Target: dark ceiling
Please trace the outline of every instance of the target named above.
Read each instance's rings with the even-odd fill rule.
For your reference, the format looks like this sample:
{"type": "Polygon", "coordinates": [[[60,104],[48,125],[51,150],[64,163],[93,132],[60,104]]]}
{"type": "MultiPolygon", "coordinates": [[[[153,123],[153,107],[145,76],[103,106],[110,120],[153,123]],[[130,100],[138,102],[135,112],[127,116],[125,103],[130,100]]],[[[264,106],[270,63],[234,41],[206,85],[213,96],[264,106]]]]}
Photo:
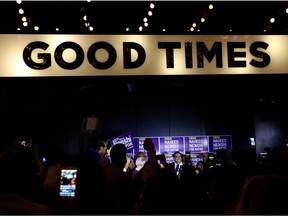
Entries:
{"type": "MultiPolygon", "coordinates": [[[[148,11],[150,2],[146,1],[94,1],[90,2],[82,1],[23,1],[20,5],[13,1],[0,1],[1,11],[0,15],[1,23],[0,33],[5,34],[11,33],[16,34],[288,34],[288,14],[286,14],[287,1],[217,1],[213,2],[203,1],[158,1],[154,2],[153,16],[148,20],[149,26],[139,33],[138,27],[143,24],[143,19],[148,11]],[[23,27],[18,10],[21,6],[25,10],[24,14],[29,20],[29,27],[23,27]],[[95,29],[91,32],[85,26],[83,17],[87,13],[88,20],[95,29]],[[187,32],[193,22],[197,22],[201,32],[187,32]],[[203,14],[206,18],[206,22],[200,25],[198,20],[203,14]],[[276,21],[273,25],[269,24],[269,20],[272,16],[276,16],[276,21]],[[211,2],[214,6],[213,11],[207,8],[211,2]],[[35,31],[32,27],[38,25],[41,30],[35,31]],[[126,27],[132,28],[130,32],[125,31],[126,27]],[[54,31],[57,26],[61,30],[58,32],[54,31]],[[21,31],[17,31],[17,27],[21,27],[21,31]],[[161,31],[165,28],[166,32],[161,31]],[[268,30],[263,32],[264,28],[268,30]]],[[[38,79],[34,78],[12,79],[1,79],[1,85],[17,86],[21,83],[26,86],[36,87],[30,83],[42,85],[44,81],[49,86],[58,86],[54,84],[59,82],[59,87],[71,88],[83,92],[99,92],[115,90],[114,92],[129,92],[129,86],[136,92],[146,92],[149,88],[152,92],[156,89],[160,89],[164,92],[172,92],[179,90],[186,92],[188,87],[193,91],[202,91],[201,83],[211,82],[208,86],[221,82],[225,83],[223,93],[233,86],[243,92],[243,85],[248,92],[254,89],[261,92],[272,91],[283,92],[282,88],[288,80],[287,75],[279,76],[267,76],[260,78],[260,76],[234,76],[229,76],[169,76],[137,77],[86,77],[56,78],[38,79]],[[232,83],[230,87],[226,89],[228,81],[232,83]],[[238,82],[240,86],[234,86],[238,82]],[[194,84],[199,82],[199,86],[194,84]]]]}
{"type": "Polygon", "coordinates": [[[285,11],[288,5],[288,1],[217,1],[213,2],[205,1],[154,1],[155,7],[152,11],[153,15],[148,20],[148,26],[140,33],[138,29],[140,25],[143,25],[143,19],[147,14],[149,7],[150,1],[93,1],[89,2],[85,1],[24,1],[20,5],[14,1],[4,1],[0,2],[1,10],[0,16],[1,22],[1,33],[19,33],[16,28],[21,27],[21,33],[44,33],[92,34],[179,34],[264,34],[263,30],[266,29],[265,34],[286,34],[288,30],[288,15],[285,11]],[[19,7],[24,9],[24,14],[28,19],[29,25],[23,28],[21,17],[18,12],[19,7]],[[85,13],[88,17],[88,21],[94,29],[92,32],[88,30],[83,19],[85,13]],[[187,32],[194,21],[198,24],[196,29],[200,29],[200,32],[187,32]],[[276,22],[272,25],[268,22],[272,16],[276,16],[276,22]],[[203,15],[206,19],[206,23],[202,23],[198,21],[203,15]],[[210,2],[215,6],[212,10],[207,9],[210,2]],[[39,26],[39,31],[34,31],[33,26],[39,26]],[[57,26],[61,30],[58,32],[54,31],[57,26]],[[131,28],[130,32],[126,32],[126,27],[131,28]],[[161,31],[165,28],[166,32],[161,31]]]}

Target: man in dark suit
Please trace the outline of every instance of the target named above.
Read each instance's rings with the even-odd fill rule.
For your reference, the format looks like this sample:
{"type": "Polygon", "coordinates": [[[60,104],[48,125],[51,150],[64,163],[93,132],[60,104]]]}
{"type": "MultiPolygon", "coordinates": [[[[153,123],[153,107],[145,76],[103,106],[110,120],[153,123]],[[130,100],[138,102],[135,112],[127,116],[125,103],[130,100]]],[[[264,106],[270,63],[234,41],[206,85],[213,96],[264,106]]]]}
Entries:
{"type": "Polygon", "coordinates": [[[168,168],[169,168],[174,171],[176,175],[177,175],[179,179],[180,177],[180,175],[183,167],[182,156],[181,152],[177,151],[175,151],[172,156],[173,156],[173,158],[174,162],[168,164],[168,168]]]}

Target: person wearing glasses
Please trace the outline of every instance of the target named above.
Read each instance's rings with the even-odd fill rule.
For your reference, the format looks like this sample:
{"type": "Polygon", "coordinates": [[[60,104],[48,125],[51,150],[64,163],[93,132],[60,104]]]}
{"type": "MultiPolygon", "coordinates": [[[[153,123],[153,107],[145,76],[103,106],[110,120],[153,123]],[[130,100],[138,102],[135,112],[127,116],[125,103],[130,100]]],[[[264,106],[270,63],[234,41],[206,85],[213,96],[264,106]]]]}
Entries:
{"type": "Polygon", "coordinates": [[[168,164],[168,168],[169,168],[174,171],[174,173],[178,176],[176,177],[180,178],[181,172],[183,168],[182,155],[182,153],[178,151],[175,151],[172,156],[173,156],[173,162],[168,164]]]}

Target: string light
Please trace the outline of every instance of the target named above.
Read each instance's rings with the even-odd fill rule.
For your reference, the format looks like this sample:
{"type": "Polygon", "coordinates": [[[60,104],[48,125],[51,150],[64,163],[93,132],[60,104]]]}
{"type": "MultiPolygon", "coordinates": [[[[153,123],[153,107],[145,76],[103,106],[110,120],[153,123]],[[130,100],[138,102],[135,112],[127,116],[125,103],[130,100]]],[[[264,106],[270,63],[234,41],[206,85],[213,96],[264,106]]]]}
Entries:
{"type": "Polygon", "coordinates": [[[281,31],[281,26],[282,27],[285,27],[282,31],[287,32],[288,29],[286,28],[286,21],[284,21],[283,25],[280,25],[280,29],[277,30],[277,23],[279,24],[280,22],[281,24],[281,18],[286,18],[287,20],[288,7],[287,9],[286,6],[282,8],[280,8],[276,14],[269,19],[269,23],[265,26],[261,27],[260,30],[265,33],[268,32],[274,32],[274,35],[277,31],[281,31]],[[276,24],[276,20],[277,22],[276,24]]]}
{"type": "MultiPolygon", "coordinates": [[[[283,31],[288,31],[287,25],[284,24],[279,27],[282,16],[286,15],[287,17],[288,12],[288,8],[285,6],[280,9],[273,17],[269,19],[269,23],[265,27],[261,27],[261,32],[274,32],[278,29],[277,28],[283,31]],[[285,29],[282,28],[285,27],[285,29]]],[[[200,32],[200,26],[202,31],[205,26],[203,24],[209,20],[211,13],[215,6],[211,3],[209,3],[201,14],[194,20],[192,20],[192,24],[183,31],[192,32],[200,32]]],[[[25,8],[22,0],[16,0],[18,13],[21,15],[20,17],[22,25],[30,28],[22,28],[26,31],[31,30],[39,31],[40,29],[38,25],[34,25],[29,17],[26,13],[25,8]]],[[[153,11],[155,8],[155,4],[151,2],[148,5],[147,9],[143,18],[143,23],[139,24],[138,30],[141,32],[147,29],[151,26],[151,17],[154,16],[155,11],[153,11]]],[[[91,32],[94,31],[93,25],[89,19],[87,12],[87,8],[91,1],[92,0],[87,0],[86,4],[83,10],[83,19],[85,27],[91,32]]],[[[127,33],[133,29],[128,27],[124,29],[127,33]]],[[[227,27],[226,30],[228,32],[232,32],[232,29],[227,27]]],[[[17,27],[17,31],[21,31],[21,27],[17,27]]],[[[60,31],[59,28],[55,28],[55,31],[60,31]]],[[[162,29],[163,33],[167,29],[162,29]]],[[[268,20],[266,17],[266,23],[268,20]]],[[[205,33],[205,28],[204,31],[205,33]]]]}
{"type": "MultiPolygon", "coordinates": [[[[94,30],[94,27],[90,24],[89,19],[87,13],[88,7],[86,6],[85,5],[82,9],[82,11],[84,14],[83,18],[85,27],[91,32],[94,30]]],[[[92,0],[87,0],[87,4],[89,4],[91,1],[92,0]]]]}
{"type": "MultiPolygon", "coordinates": [[[[154,3],[150,3],[149,6],[150,10],[149,8],[147,13],[150,18],[153,14],[152,10],[155,8],[155,4],[154,3]]],[[[143,24],[146,29],[149,25],[148,20],[148,18],[146,16],[143,18],[143,24]]],[[[143,27],[141,26],[139,26],[139,31],[143,31],[143,27]]]]}
{"type": "MultiPolygon", "coordinates": [[[[206,20],[205,16],[206,17],[208,16],[208,12],[204,11],[200,17],[200,19],[198,16],[198,20],[199,19],[201,23],[204,23],[206,20]]],[[[197,22],[193,22],[193,23],[190,28],[189,30],[186,31],[194,32],[196,29],[195,29],[197,25],[197,22]]],[[[208,6],[208,9],[211,10],[215,7],[213,5],[211,2],[208,6]]],[[[197,29],[197,32],[200,32],[200,29],[197,29]]]]}

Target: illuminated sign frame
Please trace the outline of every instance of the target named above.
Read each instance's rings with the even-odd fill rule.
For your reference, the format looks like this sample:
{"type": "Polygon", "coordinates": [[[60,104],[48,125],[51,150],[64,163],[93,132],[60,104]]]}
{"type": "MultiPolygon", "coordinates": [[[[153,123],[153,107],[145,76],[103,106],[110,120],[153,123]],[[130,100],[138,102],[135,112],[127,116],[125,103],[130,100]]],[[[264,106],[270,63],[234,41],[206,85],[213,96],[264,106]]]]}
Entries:
{"type": "Polygon", "coordinates": [[[230,35],[226,36],[220,35],[56,35],[25,34],[21,35],[5,34],[0,36],[0,77],[38,77],[61,76],[99,76],[176,75],[238,74],[260,74],[287,73],[288,63],[285,50],[288,45],[288,37],[284,35],[230,35]]]}

